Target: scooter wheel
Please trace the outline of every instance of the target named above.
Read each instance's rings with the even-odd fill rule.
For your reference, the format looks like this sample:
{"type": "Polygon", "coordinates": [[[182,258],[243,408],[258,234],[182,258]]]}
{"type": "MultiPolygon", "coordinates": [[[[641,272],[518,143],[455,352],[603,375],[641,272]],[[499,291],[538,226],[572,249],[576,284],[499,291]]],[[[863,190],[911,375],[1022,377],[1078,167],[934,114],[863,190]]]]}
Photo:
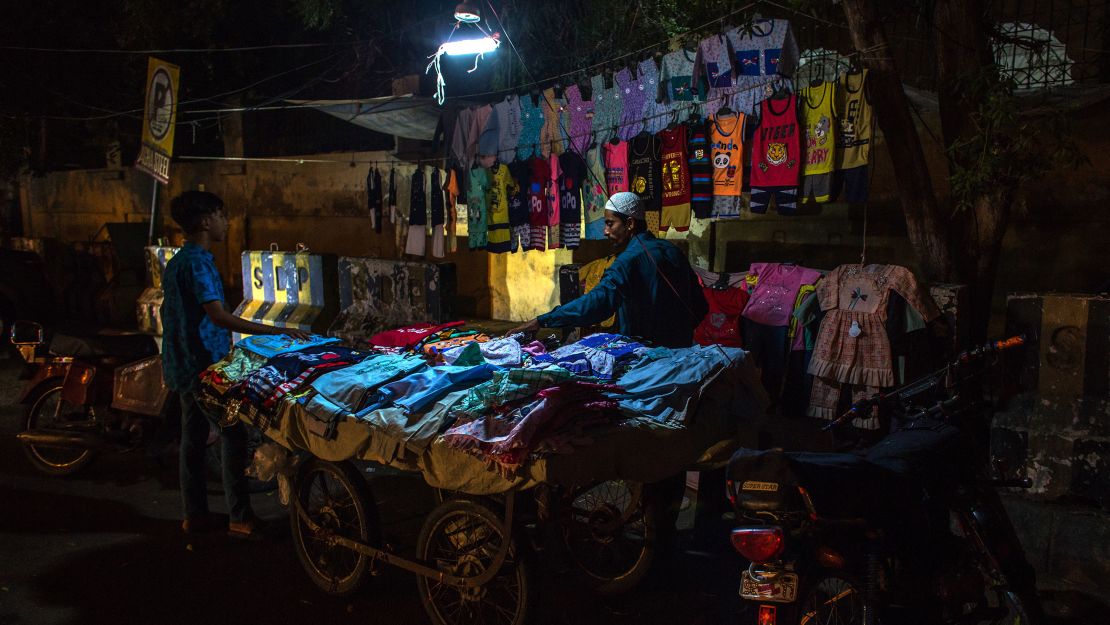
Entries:
{"type": "MultiPolygon", "coordinates": [[[[23,422],[23,430],[59,428],[78,420],[91,420],[90,408],[83,406],[75,406],[62,399],[62,378],[52,378],[41,383],[32,391],[23,422]]],[[[28,444],[23,446],[24,453],[36,469],[46,474],[56,476],[66,476],[76,473],[92,460],[95,455],[93,450],[54,447],[28,444]]]]}

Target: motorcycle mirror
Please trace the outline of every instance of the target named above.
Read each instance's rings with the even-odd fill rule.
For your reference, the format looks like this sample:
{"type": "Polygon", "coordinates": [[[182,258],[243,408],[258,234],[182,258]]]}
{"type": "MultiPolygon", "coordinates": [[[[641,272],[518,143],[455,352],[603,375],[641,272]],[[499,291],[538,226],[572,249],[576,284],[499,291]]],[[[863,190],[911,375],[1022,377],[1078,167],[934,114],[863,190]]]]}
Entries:
{"type": "Polygon", "coordinates": [[[42,325],[36,322],[26,321],[15,321],[12,325],[9,335],[11,343],[18,346],[22,346],[26,345],[37,346],[43,344],[44,340],[44,334],[42,325]]]}

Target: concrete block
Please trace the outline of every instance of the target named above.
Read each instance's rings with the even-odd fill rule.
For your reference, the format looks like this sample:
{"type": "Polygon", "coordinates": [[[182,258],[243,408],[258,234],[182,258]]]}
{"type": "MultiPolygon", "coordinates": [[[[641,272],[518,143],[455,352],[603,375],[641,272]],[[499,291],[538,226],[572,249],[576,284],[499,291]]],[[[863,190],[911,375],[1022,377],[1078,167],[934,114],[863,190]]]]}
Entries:
{"type": "Polygon", "coordinates": [[[1071,493],[1073,439],[1058,435],[1029,432],[1028,441],[1029,448],[1024,469],[1025,476],[1033,480],[1033,487],[1026,492],[1032,495],[1055,499],[1067,496],[1071,493]]]}
{"type": "Polygon", "coordinates": [[[435,263],[346,256],[338,258],[338,303],[340,309],[328,333],[352,341],[364,340],[381,331],[420,322],[447,322],[453,314],[452,305],[457,287],[456,269],[454,263],[435,263]]]}
{"type": "Polygon", "coordinates": [[[1078,497],[1095,503],[1106,509],[1110,508],[1110,441],[1095,439],[1079,439],[1074,442],[1071,460],[1072,468],[1071,493],[1078,497]]]}
{"type": "Polygon", "coordinates": [[[1110,393],[1110,297],[1103,295],[1075,294],[1023,294],[1011,294],[1007,301],[1007,332],[1025,334],[1028,342],[1025,350],[1022,379],[1043,396],[1106,398],[1110,393]]]}
{"type": "Polygon", "coordinates": [[[1025,552],[1026,558],[1036,571],[1039,579],[1048,574],[1050,566],[1051,540],[1054,531],[1053,524],[1055,520],[1053,505],[1042,501],[1035,501],[1020,495],[1002,494],[1001,499],[1025,552]]]}
{"type": "Polygon", "coordinates": [[[1110,515],[1077,507],[1053,507],[1055,515],[1049,558],[1050,563],[1046,572],[1052,578],[1045,578],[1042,574],[1040,582],[1061,582],[1093,594],[1110,595],[1110,515]]]}

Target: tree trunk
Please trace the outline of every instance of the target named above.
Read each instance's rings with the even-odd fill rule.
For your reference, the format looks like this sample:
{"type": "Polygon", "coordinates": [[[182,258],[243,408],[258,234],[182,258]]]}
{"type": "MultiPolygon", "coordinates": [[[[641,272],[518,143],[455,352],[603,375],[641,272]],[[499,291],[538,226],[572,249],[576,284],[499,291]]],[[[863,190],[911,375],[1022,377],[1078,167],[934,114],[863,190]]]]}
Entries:
{"type": "MultiPolygon", "coordinates": [[[[933,17],[935,47],[938,67],[938,90],[942,135],[946,146],[976,138],[983,131],[975,117],[985,100],[999,85],[993,66],[988,27],[980,0],[936,0],[933,17]]],[[[951,234],[955,247],[955,278],[969,285],[971,292],[971,340],[981,341],[986,338],[992,313],[998,258],[1007,228],[1015,190],[1007,183],[1000,180],[996,187],[981,192],[970,200],[968,208],[954,216],[951,234]]],[[[949,158],[962,168],[975,167],[980,150],[972,150],[972,155],[963,150],[950,153],[949,158]]]]}
{"type": "Polygon", "coordinates": [[[927,280],[950,280],[954,269],[947,224],[939,210],[920,137],[910,111],[899,73],[893,61],[881,20],[872,0],[842,0],[853,44],[859,50],[868,50],[863,56],[863,63],[869,69],[868,92],[892,162],[910,241],[927,280]]]}

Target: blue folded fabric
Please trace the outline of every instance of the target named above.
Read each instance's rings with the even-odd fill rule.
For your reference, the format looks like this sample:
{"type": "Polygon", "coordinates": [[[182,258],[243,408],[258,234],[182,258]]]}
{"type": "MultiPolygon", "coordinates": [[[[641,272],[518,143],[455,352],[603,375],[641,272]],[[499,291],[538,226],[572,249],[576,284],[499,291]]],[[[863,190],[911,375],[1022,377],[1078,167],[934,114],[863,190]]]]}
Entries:
{"type": "Polygon", "coordinates": [[[620,376],[615,383],[626,391],[622,394],[611,394],[612,398],[618,401],[622,410],[632,416],[643,416],[665,424],[684,424],[706,388],[720,370],[734,362],[742,361],[746,356],[745,350],[714,345],[669,349],[669,354],[664,354],[661,347],[652,353],[659,358],[643,362],[620,376]]]}
{"type": "Polygon", "coordinates": [[[252,335],[239,341],[235,346],[245,349],[268,359],[280,354],[301,350],[311,347],[339,342],[339,338],[326,337],[318,335],[312,335],[309,340],[305,341],[298,340],[285,335],[252,335]]]}
{"type": "Polygon", "coordinates": [[[473,366],[439,366],[415,373],[381,387],[378,391],[375,398],[360,414],[392,405],[397,406],[407,412],[421,412],[449,393],[459,390],[468,389],[491,379],[494,373],[503,367],[487,363],[473,366]]]}

